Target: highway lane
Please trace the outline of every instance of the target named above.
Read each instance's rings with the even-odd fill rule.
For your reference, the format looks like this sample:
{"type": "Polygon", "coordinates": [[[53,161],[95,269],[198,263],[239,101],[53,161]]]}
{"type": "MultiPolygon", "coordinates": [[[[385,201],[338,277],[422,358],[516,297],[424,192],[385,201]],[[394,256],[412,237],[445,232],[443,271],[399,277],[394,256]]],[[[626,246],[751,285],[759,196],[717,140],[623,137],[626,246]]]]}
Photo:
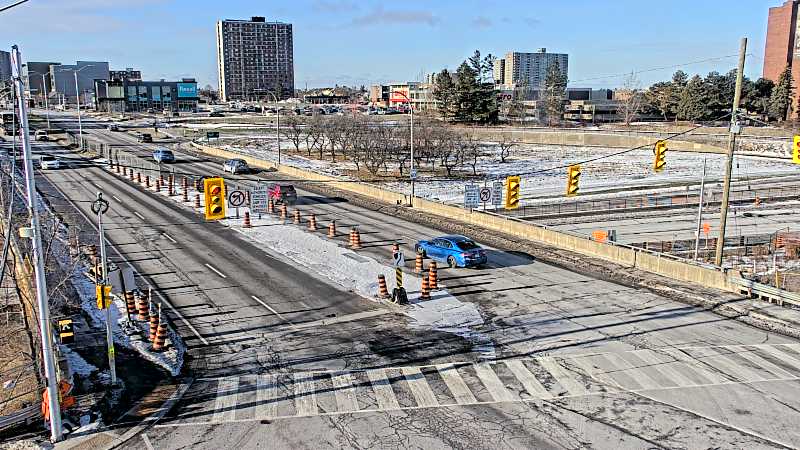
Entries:
{"type": "MultiPolygon", "coordinates": [[[[548,447],[586,445],[598,448],[659,446],[703,447],[713,445],[751,448],[800,445],[796,429],[798,388],[797,341],[762,331],[642,290],[543,263],[497,249],[492,269],[441,271],[445,286],[460,300],[477,303],[487,322],[477,330],[492,341],[499,360],[476,366],[477,356],[430,331],[409,333],[402,318],[358,320],[348,334],[337,326],[291,333],[284,326],[276,336],[262,329],[248,331],[286,340],[283,346],[268,340],[272,352],[280,356],[301,346],[307,352],[319,342],[339,339],[351,352],[304,367],[299,364],[242,375],[240,371],[197,370],[201,378],[165,422],[147,434],[158,448],[239,446],[248,448],[265,441],[279,447],[351,448],[408,443],[427,448],[449,448],[466,445],[475,448],[548,447]],[[467,364],[448,373],[440,364],[460,360],[467,364]],[[652,364],[664,370],[652,373],[652,364]]],[[[302,191],[311,200],[300,209],[361,225],[370,246],[362,253],[380,260],[388,259],[390,243],[401,235],[407,253],[414,240],[438,231],[372,210],[302,191]]],[[[131,198],[155,196],[114,175],[93,172],[105,169],[79,169],[92,172],[92,179],[133,205],[146,220],[130,215],[126,218],[141,229],[172,223],[189,220],[183,212],[170,213],[167,200],[131,198]],[[151,217],[139,208],[153,209],[151,217]]],[[[197,157],[196,162],[177,165],[200,175],[219,167],[220,163],[197,157]]],[[[191,272],[209,260],[189,255],[177,268],[191,272]]],[[[220,308],[239,306],[240,296],[214,298],[220,308]]],[[[133,145],[127,137],[98,132],[107,141],[133,145]]],[[[192,280],[217,277],[205,269],[192,280]]],[[[274,175],[244,177],[243,184],[274,175]]],[[[214,330],[198,321],[200,331],[214,330]]],[[[138,439],[129,448],[142,445],[138,439]]]]}

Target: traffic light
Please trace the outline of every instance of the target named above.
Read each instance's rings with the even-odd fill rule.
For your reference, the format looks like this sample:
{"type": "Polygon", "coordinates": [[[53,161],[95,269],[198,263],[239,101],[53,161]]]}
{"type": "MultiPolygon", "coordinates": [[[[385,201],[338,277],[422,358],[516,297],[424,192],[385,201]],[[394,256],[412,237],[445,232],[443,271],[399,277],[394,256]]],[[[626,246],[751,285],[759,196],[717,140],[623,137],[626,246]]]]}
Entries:
{"type": "Polygon", "coordinates": [[[658,172],[662,171],[666,164],[665,158],[667,149],[666,141],[660,140],[656,142],[654,150],[654,160],[653,169],[658,172]]]}
{"type": "Polygon", "coordinates": [[[205,214],[205,220],[219,220],[225,218],[225,188],[223,178],[219,177],[204,179],[205,214]]]}
{"type": "Polygon", "coordinates": [[[574,196],[578,194],[579,188],[579,179],[581,174],[581,170],[580,165],[570,165],[568,168],[568,177],[566,191],[566,196],[574,196]]]}
{"type": "Polygon", "coordinates": [[[800,164],[800,135],[795,135],[793,139],[792,156],[793,163],[798,164],[800,164]]]}
{"type": "Polygon", "coordinates": [[[106,309],[111,303],[111,294],[112,286],[108,285],[97,284],[96,287],[96,300],[98,309],[106,309]]]}
{"type": "Polygon", "coordinates": [[[509,210],[518,208],[520,200],[520,176],[510,176],[506,178],[506,188],[505,209],[509,210]]]}

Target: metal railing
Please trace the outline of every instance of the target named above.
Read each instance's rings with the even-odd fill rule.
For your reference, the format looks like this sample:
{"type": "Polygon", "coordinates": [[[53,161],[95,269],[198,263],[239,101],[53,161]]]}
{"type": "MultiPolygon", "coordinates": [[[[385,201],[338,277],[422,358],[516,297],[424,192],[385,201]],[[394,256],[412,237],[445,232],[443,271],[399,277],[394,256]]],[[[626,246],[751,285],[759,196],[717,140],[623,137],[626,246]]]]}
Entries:
{"type": "Polygon", "coordinates": [[[745,294],[752,298],[756,298],[776,303],[780,306],[784,306],[786,302],[794,308],[800,307],[800,293],[796,293],[788,291],[775,287],[742,278],[731,278],[731,282],[740,286],[740,293],[745,294]]]}

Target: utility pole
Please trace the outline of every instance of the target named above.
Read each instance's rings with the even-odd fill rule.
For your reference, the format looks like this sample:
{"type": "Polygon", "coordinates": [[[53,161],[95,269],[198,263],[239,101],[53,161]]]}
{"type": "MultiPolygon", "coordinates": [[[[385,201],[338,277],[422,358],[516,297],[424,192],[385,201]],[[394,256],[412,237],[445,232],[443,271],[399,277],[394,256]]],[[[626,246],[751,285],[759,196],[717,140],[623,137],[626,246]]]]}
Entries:
{"type": "Polygon", "coordinates": [[[702,215],[704,195],[704,185],[706,173],[706,166],[707,158],[704,158],[704,161],[702,175],[699,193],[699,200],[697,221],[696,232],[696,238],[694,256],[694,260],[698,259],[699,248],[700,242],[700,236],[702,220],[702,215]]]}
{"type": "Polygon", "coordinates": [[[32,257],[34,265],[35,280],[41,338],[42,342],[42,352],[47,382],[48,404],[50,416],[51,442],[59,442],[62,438],[62,427],[58,385],[53,348],[53,337],[50,327],[48,296],[44,263],[44,257],[37,204],[37,193],[35,185],[27,112],[24,95],[24,88],[21,76],[21,55],[18,48],[15,44],[12,48],[12,73],[18,101],[20,126],[21,130],[20,135],[23,148],[25,169],[24,173],[27,195],[27,201],[30,224],[29,236],[33,245],[32,257]]]}
{"type": "MultiPolygon", "coordinates": [[[[104,200],[101,192],[97,192],[97,198],[92,205],[92,211],[97,214],[100,246],[100,251],[102,278],[100,280],[102,301],[105,303],[105,295],[104,286],[109,283],[103,223],[103,216],[107,211],[109,207],[108,201],[104,200]]],[[[112,385],[116,384],[117,380],[115,365],[115,351],[113,339],[111,306],[105,306],[106,315],[106,325],[107,349],[112,385]]],[[[100,278],[96,276],[96,279],[100,278]]]]}
{"type": "Polygon", "coordinates": [[[729,201],[730,186],[732,173],[734,152],[736,144],[736,136],[740,131],[740,127],[737,120],[738,109],[741,96],[745,56],[747,45],[747,38],[742,38],[740,46],[740,50],[734,99],[732,108],[727,155],[727,162],[724,180],[723,192],[720,216],[720,227],[715,256],[715,265],[720,266],[722,265],[723,252],[729,201]]]}

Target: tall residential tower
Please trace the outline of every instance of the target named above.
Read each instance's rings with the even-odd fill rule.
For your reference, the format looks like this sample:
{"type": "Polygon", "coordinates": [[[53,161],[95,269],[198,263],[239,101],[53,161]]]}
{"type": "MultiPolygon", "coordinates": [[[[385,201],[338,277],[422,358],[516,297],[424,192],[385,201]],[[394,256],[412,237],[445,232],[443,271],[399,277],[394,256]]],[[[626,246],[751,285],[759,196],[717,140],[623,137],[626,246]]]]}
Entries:
{"type": "MultiPolygon", "coordinates": [[[[800,83],[800,23],[798,9],[800,5],[800,0],[788,0],[781,6],[769,8],[767,36],[764,55],[763,78],[777,82],[781,74],[788,66],[791,70],[795,87],[800,83]]],[[[797,116],[797,106],[800,99],[800,90],[795,88],[795,97],[792,103],[793,115],[797,116]]]]}
{"type": "Polygon", "coordinates": [[[494,78],[496,83],[509,87],[525,85],[533,89],[543,88],[548,69],[553,64],[558,62],[562,75],[568,76],[568,54],[548,53],[544,47],[534,53],[510,52],[506,54],[504,59],[495,62],[494,78]]]}
{"type": "Polygon", "coordinates": [[[271,99],[274,93],[279,99],[292,97],[294,92],[293,47],[293,33],[291,24],[276,22],[266,22],[265,17],[253,17],[249,20],[221,20],[217,22],[216,30],[218,61],[218,72],[220,97],[223,101],[271,99]]]}

